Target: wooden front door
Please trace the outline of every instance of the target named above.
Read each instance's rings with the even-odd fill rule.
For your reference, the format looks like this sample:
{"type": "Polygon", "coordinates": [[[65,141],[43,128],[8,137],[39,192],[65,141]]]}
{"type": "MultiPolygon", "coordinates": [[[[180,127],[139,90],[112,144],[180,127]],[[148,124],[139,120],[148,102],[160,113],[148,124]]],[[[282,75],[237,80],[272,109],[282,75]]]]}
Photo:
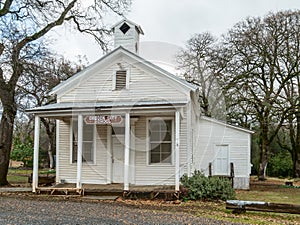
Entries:
{"type": "Polygon", "coordinates": [[[124,181],[124,135],[122,134],[117,135],[117,134],[112,136],[112,182],[115,183],[123,183],[124,181]]]}

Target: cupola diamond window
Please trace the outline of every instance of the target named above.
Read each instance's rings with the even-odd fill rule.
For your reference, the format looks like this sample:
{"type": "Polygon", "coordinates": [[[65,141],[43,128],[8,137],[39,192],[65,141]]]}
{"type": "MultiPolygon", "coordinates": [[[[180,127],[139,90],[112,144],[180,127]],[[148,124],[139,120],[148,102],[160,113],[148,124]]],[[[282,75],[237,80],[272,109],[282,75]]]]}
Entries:
{"type": "Polygon", "coordinates": [[[130,27],[127,23],[123,23],[123,25],[119,28],[123,33],[124,34],[128,33],[127,32],[130,28],[130,27]]]}

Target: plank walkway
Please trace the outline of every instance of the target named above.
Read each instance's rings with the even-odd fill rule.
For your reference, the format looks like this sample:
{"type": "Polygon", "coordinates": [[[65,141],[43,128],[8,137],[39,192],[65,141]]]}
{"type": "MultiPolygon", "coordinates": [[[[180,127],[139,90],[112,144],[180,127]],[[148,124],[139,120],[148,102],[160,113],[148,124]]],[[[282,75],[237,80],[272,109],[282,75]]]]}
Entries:
{"type": "Polygon", "coordinates": [[[32,192],[32,188],[30,187],[26,188],[22,187],[2,187],[4,188],[0,188],[0,193],[10,193],[17,192],[15,193],[22,192],[32,192]]]}

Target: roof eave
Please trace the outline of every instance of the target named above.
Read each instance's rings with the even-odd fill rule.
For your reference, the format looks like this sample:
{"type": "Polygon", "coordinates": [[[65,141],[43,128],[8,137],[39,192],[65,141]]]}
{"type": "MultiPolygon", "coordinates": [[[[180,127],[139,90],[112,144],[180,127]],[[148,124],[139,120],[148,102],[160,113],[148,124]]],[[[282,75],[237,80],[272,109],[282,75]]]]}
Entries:
{"type": "Polygon", "coordinates": [[[245,132],[250,134],[254,134],[255,132],[251,130],[241,127],[229,124],[225,122],[212,118],[205,116],[202,115],[201,118],[206,120],[207,121],[215,123],[221,125],[237,130],[245,132]]]}
{"type": "Polygon", "coordinates": [[[145,59],[138,55],[128,50],[121,46],[118,48],[120,48],[128,55],[135,58],[138,61],[143,64],[144,64],[158,72],[163,74],[171,79],[176,82],[181,84],[181,85],[186,87],[190,90],[195,91],[199,88],[198,87],[192,84],[187,82],[188,81],[183,80],[175,75],[169,72],[154,64],[145,59]]]}
{"type": "Polygon", "coordinates": [[[96,103],[97,104],[83,103],[57,103],[49,105],[42,106],[30,109],[28,109],[25,111],[32,114],[36,113],[43,112],[43,113],[53,111],[57,111],[59,110],[64,111],[73,110],[90,111],[100,109],[108,109],[131,108],[146,107],[150,108],[153,107],[176,106],[180,106],[185,105],[189,102],[185,101],[164,102],[158,101],[151,101],[147,102],[141,102],[138,104],[135,102],[120,102],[120,104],[116,104],[116,102],[96,103]]]}
{"type": "Polygon", "coordinates": [[[115,49],[107,54],[103,56],[99,59],[90,65],[85,68],[81,71],[77,73],[68,79],[62,82],[53,88],[49,93],[51,95],[57,94],[65,87],[80,78],[82,74],[86,73],[99,63],[101,62],[104,63],[107,58],[112,55],[120,49],[125,49],[121,46],[120,46],[115,49]]]}

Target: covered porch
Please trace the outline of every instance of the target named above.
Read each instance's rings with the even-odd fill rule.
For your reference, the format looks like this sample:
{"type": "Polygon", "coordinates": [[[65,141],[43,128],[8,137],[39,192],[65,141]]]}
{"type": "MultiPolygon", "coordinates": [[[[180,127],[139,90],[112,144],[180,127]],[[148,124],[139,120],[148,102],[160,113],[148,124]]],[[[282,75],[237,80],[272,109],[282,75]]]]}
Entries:
{"type": "MultiPolygon", "coordinates": [[[[45,106],[30,110],[28,111],[35,114],[34,152],[34,160],[32,186],[32,191],[35,192],[54,190],[61,190],[58,188],[66,188],[67,191],[69,185],[76,190],[85,192],[88,190],[97,190],[103,193],[109,186],[109,190],[117,190],[125,195],[140,192],[150,193],[150,190],[160,193],[167,190],[171,193],[178,193],[180,181],[180,130],[184,107],[187,105],[187,102],[167,102],[163,101],[159,102],[117,103],[115,102],[105,103],[96,103],[92,105],[87,103],[61,103],[45,106]],[[165,117],[172,118],[173,124],[172,153],[171,163],[168,169],[172,168],[173,185],[156,185],[157,183],[142,185],[140,182],[137,186],[132,180],[135,175],[135,169],[136,161],[135,150],[136,122],[141,116],[146,117],[165,117]],[[92,124],[105,126],[107,139],[106,146],[107,155],[106,156],[106,171],[105,184],[94,184],[84,182],[83,171],[83,166],[85,163],[83,158],[85,141],[84,138],[84,128],[85,124],[92,124]],[[38,187],[38,171],[39,167],[38,163],[39,153],[40,125],[40,117],[44,117],[56,119],[57,126],[56,131],[56,153],[57,157],[56,162],[56,186],[49,188],[38,187]],[[76,161],[70,161],[76,170],[75,180],[69,184],[64,182],[60,175],[60,161],[59,157],[61,136],[59,123],[63,121],[76,121],[76,161]],[[118,127],[121,123],[124,128],[124,143],[122,146],[122,164],[119,165],[119,173],[113,170],[113,161],[112,157],[113,145],[113,127],[118,127]],[[115,185],[114,174],[118,174],[122,176],[119,182],[115,185]],[[90,188],[96,185],[97,188],[90,188]]],[[[190,161],[186,164],[190,172],[190,161]]],[[[155,168],[151,164],[149,167],[155,168]]]]}
{"type": "Polygon", "coordinates": [[[82,188],[78,189],[75,184],[67,183],[69,184],[58,184],[51,187],[40,187],[36,188],[36,193],[40,194],[44,193],[52,195],[62,195],[93,196],[110,196],[121,197],[131,199],[157,199],[172,200],[179,199],[179,192],[175,192],[175,188],[174,185],[129,185],[130,191],[123,191],[123,184],[105,184],[101,185],[97,184],[83,184],[82,188]]]}

